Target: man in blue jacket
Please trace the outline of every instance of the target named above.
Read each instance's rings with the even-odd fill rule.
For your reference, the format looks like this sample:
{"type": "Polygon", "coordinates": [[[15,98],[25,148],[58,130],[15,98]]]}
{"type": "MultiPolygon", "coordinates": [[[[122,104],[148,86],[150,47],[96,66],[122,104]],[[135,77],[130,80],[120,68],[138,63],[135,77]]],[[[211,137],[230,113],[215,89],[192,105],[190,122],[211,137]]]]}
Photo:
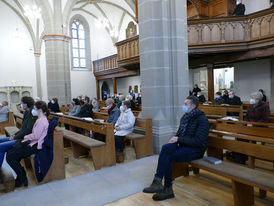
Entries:
{"type": "Polygon", "coordinates": [[[198,109],[199,101],[198,97],[192,96],[186,97],[186,99],[182,108],[184,113],[185,113],[181,119],[179,128],[175,136],[171,138],[167,144],[163,145],[159,156],[157,170],[153,181],[151,185],[143,190],[144,193],[157,193],[153,195],[153,200],[158,201],[173,198],[174,194],[172,188],[172,169],[171,162],[186,162],[202,158],[208,145],[209,123],[204,113],[198,109]],[[162,184],[162,180],[164,177],[164,187],[162,184]]]}

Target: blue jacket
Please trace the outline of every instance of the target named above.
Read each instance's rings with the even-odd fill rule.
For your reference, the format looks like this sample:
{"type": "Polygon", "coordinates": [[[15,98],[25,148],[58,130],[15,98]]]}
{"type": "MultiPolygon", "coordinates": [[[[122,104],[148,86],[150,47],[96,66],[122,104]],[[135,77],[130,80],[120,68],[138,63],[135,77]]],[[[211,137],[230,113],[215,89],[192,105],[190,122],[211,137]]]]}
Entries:
{"type": "Polygon", "coordinates": [[[35,156],[35,172],[38,182],[41,182],[46,175],[51,165],[53,158],[53,132],[55,128],[58,124],[58,121],[59,117],[55,116],[54,116],[50,122],[49,125],[47,135],[44,140],[42,147],[42,150],[38,152],[35,156]]]}
{"type": "Polygon", "coordinates": [[[120,113],[119,108],[118,110],[117,106],[115,106],[112,111],[111,111],[107,120],[107,123],[113,123],[111,124],[115,125],[119,117],[120,113]]]}
{"type": "Polygon", "coordinates": [[[180,126],[176,135],[177,137],[178,135],[178,143],[179,143],[184,146],[184,145],[187,146],[195,148],[198,153],[202,155],[203,155],[206,149],[207,149],[208,141],[209,127],[209,123],[204,113],[202,111],[200,114],[191,118],[188,125],[184,136],[180,136],[180,128],[182,125],[185,115],[181,118],[180,125],[180,126]]]}

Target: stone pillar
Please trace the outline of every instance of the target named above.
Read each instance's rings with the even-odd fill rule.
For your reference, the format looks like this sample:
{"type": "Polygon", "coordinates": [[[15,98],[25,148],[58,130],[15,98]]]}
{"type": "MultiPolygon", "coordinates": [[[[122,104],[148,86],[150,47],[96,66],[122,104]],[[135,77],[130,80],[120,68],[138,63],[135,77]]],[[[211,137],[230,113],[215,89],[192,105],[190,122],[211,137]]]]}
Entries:
{"type": "Polygon", "coordinates": [[[46,59],[47,65],[47,76],[48,98],[57,97],[60,105],[65,104],[69,104],[71,101],[71,87],[70,72],[69,49],[69,43],[71,38],[67,36],[63,35],[45,35],[43,38],[45,42],[46,59]]]}
{"type": "Polygon", "coordinates": [[[267,99],[269,99],[270,107],[271,110],[274,111],[274,56],[271,56],[270,61],[271,59],[271,96],[267,99]]]}
{"type": "Polygon", "coordinates": [[[139,27],[140,33],[139,37],[140,45],[140,66],[142,90],[142,117],[152,118],[153,122],[154,152],[159,152],[162,145],[166,143],[174,134],[178,127],[180,119],[183,113],[181,109],[185,99],[188,95],[189,87],[188,55],[187,32],[187,21],[186,0],[139,0],[139,27]]]}
{"type": "Polygon", "coordinates": [[[41,100],[43,96],[42,94],[41,81],[41,76],[40,63],[40,59],[41,53],[36,52],[35,54],[34,52],[35,60],[36,75],[37,91],[37,98],[38,96],[41,100]]]}

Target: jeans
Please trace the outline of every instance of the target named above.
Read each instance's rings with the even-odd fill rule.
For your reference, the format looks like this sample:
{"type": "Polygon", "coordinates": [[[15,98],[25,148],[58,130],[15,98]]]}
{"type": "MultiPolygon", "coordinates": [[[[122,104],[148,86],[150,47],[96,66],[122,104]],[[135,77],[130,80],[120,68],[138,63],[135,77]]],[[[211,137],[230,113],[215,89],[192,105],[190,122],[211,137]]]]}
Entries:
{"type": "Polygon", "coordinates": [[[36,148],[38,144],[33,145],[32,147],[28,145],[30,143],[26,142],[22,143],[23,142],[18,142],[11,150],[7,152],[7,154],[6,159],[11,168],[14,170],[17,175],[17,177],[18,181],[23,182],[27,179],[25,170],[24,169],[21,165],[20,163],[21,159],[28,157],[39,152],[40,151],[36,148]]]}
{"type": "Polygon", "coordinates": [[[122,140],[123,136],[119,136],[115,135],[114,138],[115,136],[115,150],[119,152],[123,152],[124,150],[123,138],[122,140]]]}
{"type": "Polygon", "coordinates": [[[5,153],[9,151],[11,148],[12,150],[13,145],[15,144],[16,140],[11,140],[10,142],[9,138],[0,138],[0,167],[1,169],[2,165],[4,159],[5,153]]]}
{"type": "Polygon", "coordinates": [[[202,158],[203,154],[198,153],[194,148],[184,146],[180,146],[179,147],[177,143],[169,143],[164,145],[163,145],[159,156],[157,170],[155,176],[157,178],[161,178],[161,180],[164,176],[164,184],[167,188],[168,187],[172,185],[172,162],[186,162],[202,158]]]}

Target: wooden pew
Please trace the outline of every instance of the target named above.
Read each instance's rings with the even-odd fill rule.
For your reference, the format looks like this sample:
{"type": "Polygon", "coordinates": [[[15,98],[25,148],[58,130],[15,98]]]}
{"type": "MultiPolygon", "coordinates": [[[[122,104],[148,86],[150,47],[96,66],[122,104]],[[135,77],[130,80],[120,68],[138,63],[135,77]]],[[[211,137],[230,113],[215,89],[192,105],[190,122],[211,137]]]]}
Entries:
{"type": "Polygon", "coordinates": [[[72,108],[72,106],[70,105],[62,105],[60,109],[60,112],[64,114],[68,114],[72,108]]]}
{"type": "MultiPolygon", "coordinates": [[[[264,191],[274,192],[274,174],[270,174],[266,172],[258,171],[254,169],[245,167],[234,163],[224,162],[218,165],[215,165],[208,163],[202,159],[198,160],[195,160],[188,163],[173,163],[173,178],[184,175],[187,176],[190,170],[189,166],[196,168],[205,170],[224,177],[231,179],[234,202],[234,205],[241,206],[241,205],[250,206],[254,204],[254,187],[260,188],[260,196],[264,198],[266,194],[264,191]]],[[[272,144],[274,140],[273,138],[268,138],[260,136],[244,135],[239,136],[240,134],[230,131],[228,136],[249,140],[249,142],[245,142],[224,138],[223,135],[227,135],[226,133],[222,133],[223,126],[224,123],[218,121],[216,129],[210,133],[209,137],[207,154],[221,159],[223,158],[223,150],[227,150],[245,154],[249,156],[270,161],[274,161],[274,147],[272,146],[261,144],[254,144],[253,141],[272,144]]],[[[197,174],[197,169],[195,170],[197,174]]]]}
{"type": "Polygon", "coordinates": [[[14,114],[14,119],[16,123],[16,127],[19,128],[21,127],[23,119],[23,114],[21,113],[18,113],[14,114]]]}
{"type": "Polygon", "coordinates": [[[229,112],[233,113],[237,113],[239,114],[238,118],[239,120],[243,120],[243,111],[242,106],[236,105],[201,105],[203,104],[199,105],[199,109],[204,112],[205,112],[206,115],[210,117],[209,118],[217,119],[223,117],[228,116],[230,116],[226,114],[229,112]],[[213,116],[216,115],[216,117],[213,116]]]}
{"type": "MultiPolygon", "coordinates": [[[[138,159],[147,156],[153,155],[153,145],[152,126],[152,119],[142,118],[136,118],[135,124],[134,127],[134,132],[125,137],[131,140],[132,140],[136,155],[137,160],[138,159]]],[[[102,119],[106,121],[108,118],[108,114],[104,113],[93,113],[94,120],[95,119],[102,119]]]]}
{"type": "MultiPolygon", "coordinates": [[[[75,128],[80,128],[84,130],[90,131],[105,135],[105,143],[74,132],[73,131],[65,130],[64,128],[58,128],[58,130],[62,130],[64,133],[64,139],[68,141],[72,147],[73,154],[75,158],[77,158],[83,155],[87,155],[88,150],[92,156],[95,169],[97,170],[107,166],[112,166],[116,164],[115,154],[114,131],[113,125],[108,123],[103,123],[92,121],[88,121],[81,118],[74,117],[65,115],[59,116],[59,121],[62,127],[64,127],[64,125],[68,125],[75,128]]],[[[51,113],[51,116],[56,114],[51,113]]]]}
{"type": "MultiPolygon", "coordinates": [[[[63,179],[65,178],[65,167],[63,139],[63,133],[55,129],[53,136],[53,160],[51,165],[47,173],[42,182],[40,182],[39,184],[43,184],[51,181],[63,179]]],[[[32,167],[34,173],[35,175],[34,159],[34,155],[29,158],[25,158],[24,160],[26,168],[28,168],[32,167]]],[[[6,136],[10,136],[15,134],[19,129],[20,128],[14,127],[5,127],[5,130],[6,136]]],[[[22,122],[20,118],[22,116],[18,115],[16,119],[16,121],[22,122]]],[[[36,180],[36,181],[38,185],[37,178],[36,180]]]]}
{"type": "Polygon", "coordinates": [[[5,134],[5,130],[4,128],[8,126],[14,126],[14,117],[13,112],[9,112],[8,117],[8,121],[6,122],[1,122],[0,125],[0,130],[1,134],[5,134]]]}

